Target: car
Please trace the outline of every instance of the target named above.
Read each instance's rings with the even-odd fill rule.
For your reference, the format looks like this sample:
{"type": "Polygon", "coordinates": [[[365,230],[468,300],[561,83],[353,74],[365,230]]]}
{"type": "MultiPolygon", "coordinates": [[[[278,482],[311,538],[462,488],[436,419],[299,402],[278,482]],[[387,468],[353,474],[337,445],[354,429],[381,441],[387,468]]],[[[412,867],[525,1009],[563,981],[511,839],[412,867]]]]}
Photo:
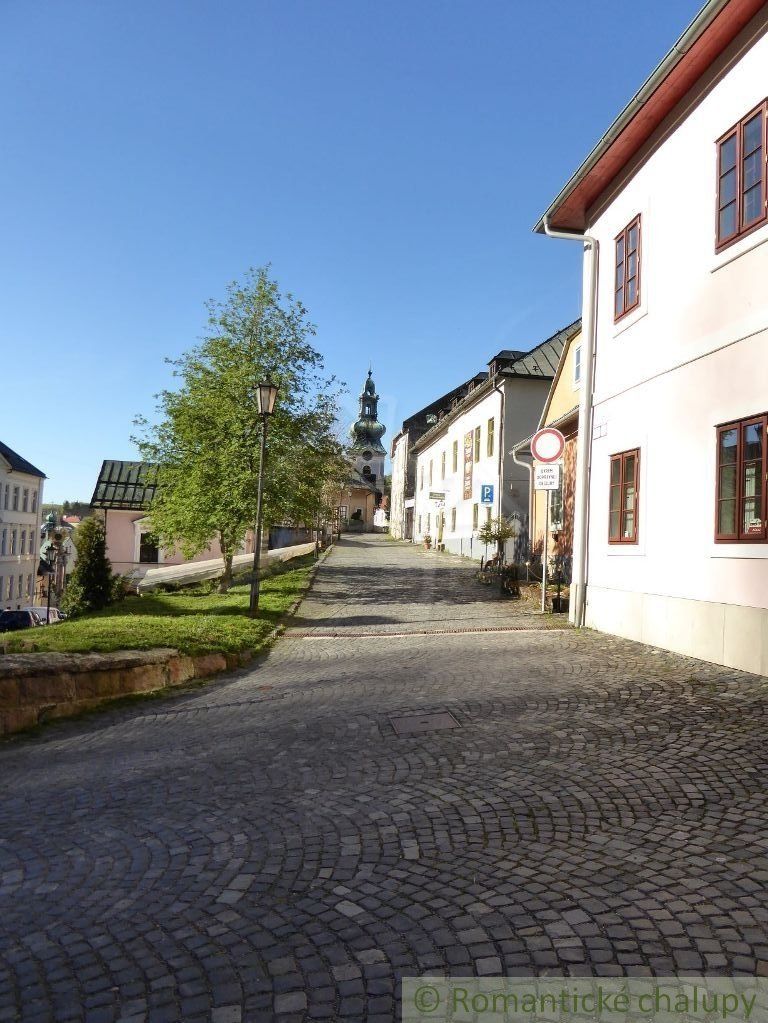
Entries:
{"type": "MultiPolygon", "coordinates": [[[[41,624],[48,624],[48,610],[47,606],[31,606],[23,608],[23,610],[31,612],[37,616],[41,624]]],[[[50,611],[50,624],[52,624],[65,620],[67,616],[57,608],[51,606],[50,611]]]]}
{"type": "Polygon", "coordinates": [[[36,614],[30,610],[5,610],[0,613],[0,633],[22,630],[31,627],[36,627],[42,624],[36,614]]]}

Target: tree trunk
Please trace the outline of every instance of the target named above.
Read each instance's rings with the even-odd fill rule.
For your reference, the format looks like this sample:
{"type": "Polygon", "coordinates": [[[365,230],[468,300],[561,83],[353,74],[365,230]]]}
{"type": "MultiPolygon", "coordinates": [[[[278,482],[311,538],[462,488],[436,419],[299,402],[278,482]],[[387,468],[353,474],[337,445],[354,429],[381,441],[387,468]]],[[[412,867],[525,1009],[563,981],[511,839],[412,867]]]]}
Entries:
{"type": "Polygon", "coordinates": [[[223,571],[219,582],[218,593],[223,594],[227,593],[232,584],[232,568],[233,556],[224,543],[220,541],[220,545],[222,550],[223,564],[223,571]]]}

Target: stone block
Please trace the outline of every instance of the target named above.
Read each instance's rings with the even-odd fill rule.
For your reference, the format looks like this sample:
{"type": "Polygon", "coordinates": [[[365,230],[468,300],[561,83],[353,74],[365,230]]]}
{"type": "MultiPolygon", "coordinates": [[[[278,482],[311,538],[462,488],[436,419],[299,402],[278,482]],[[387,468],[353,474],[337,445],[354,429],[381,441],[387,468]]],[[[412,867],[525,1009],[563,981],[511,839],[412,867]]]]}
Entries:
{"type": "Polygon", "coordinates": [[[204,678],[226,670],[227,666],[226,657],[220,653],[210,653],[212,654],[200,655],[193,658],[195,667],[195,678],[204,678]]]}

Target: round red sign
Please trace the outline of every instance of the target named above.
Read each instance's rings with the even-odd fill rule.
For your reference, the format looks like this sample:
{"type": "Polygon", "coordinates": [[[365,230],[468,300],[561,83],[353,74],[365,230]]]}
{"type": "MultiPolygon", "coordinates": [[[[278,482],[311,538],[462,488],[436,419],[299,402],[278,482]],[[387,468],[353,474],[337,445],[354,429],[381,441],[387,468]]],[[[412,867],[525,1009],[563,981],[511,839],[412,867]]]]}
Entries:
{"type": "Polygon", "coordinates": [[[531,441],[531,451],[535,460],[545,463],[552,463],[558,461],[562,456],[565,444],[565,438],[559,430],[552,428],[545,428],[536,432],[531,441]]]}

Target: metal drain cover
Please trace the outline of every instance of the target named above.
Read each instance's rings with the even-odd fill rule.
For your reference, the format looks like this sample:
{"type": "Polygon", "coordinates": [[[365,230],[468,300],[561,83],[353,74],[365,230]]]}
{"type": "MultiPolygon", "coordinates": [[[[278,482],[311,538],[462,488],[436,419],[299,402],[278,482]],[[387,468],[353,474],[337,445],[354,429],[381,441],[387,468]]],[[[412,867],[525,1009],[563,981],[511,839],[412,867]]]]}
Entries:
{"type": "Polygon", "coordinates": [[[390,721],[397,735],[406,735],[425,732],[449,729],[460,727],[459,723],[450,712],[436,712],[438,713],[416,714],[405,715],[394,717],[390,716],[390,721]]]}

